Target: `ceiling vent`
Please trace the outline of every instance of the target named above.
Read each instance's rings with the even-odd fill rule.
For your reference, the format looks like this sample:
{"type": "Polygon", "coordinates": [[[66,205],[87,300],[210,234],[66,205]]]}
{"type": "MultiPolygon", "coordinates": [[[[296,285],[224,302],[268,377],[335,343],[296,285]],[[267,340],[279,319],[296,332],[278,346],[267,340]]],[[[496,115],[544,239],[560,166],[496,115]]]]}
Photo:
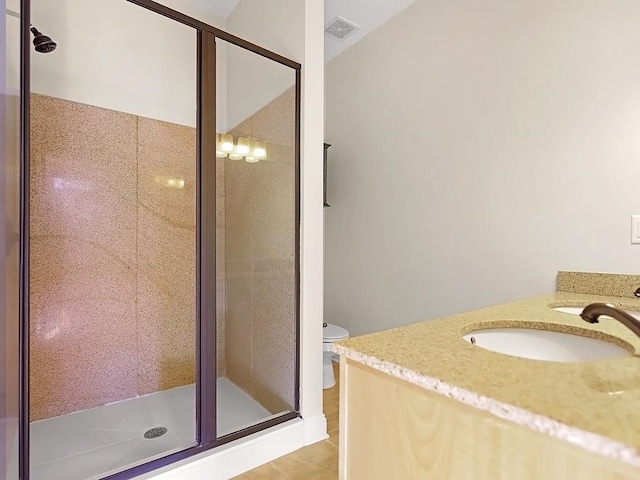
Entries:
{"type": "Polygon", "coordinates": [[[339,40],[343,40],[360,28],[340,17],[336,16],[335,18],[331,20],[325,28],[325,32],[329,35],[339,40]]]}

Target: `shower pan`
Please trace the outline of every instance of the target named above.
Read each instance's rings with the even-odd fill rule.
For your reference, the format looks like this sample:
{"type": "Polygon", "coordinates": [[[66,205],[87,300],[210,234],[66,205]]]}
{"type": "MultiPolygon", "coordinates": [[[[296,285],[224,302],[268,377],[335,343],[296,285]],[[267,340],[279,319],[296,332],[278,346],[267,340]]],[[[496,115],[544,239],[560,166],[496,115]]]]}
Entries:
{"type": "Polygon", "coordinates": [[[128,479],[246,437],[299,417],[299,261],[300,64],[150,0],[124,0],[92,3],[91,14],[102,22],[87,25],[84,0],[67,0],[64,8],[44,0],[21,0],[20,41],[49,56],[32,55],[22,48],[22,101],[23,161],[21,255],[21,402],[16,467],[20,480],[128,479]],[[240,140],[243,154],[216,159],[216,140],[223,133],[240,140]],[[28,22],[33,12],[37,24],[46,18],[48,37],[28,22]],[[95,49],[95,44],[109,44],[109,49],[95,49]],[[157,42],[145,41],[155,31],[157,42]],[[252,156],[256,144],[261,154],[252,156]]]}

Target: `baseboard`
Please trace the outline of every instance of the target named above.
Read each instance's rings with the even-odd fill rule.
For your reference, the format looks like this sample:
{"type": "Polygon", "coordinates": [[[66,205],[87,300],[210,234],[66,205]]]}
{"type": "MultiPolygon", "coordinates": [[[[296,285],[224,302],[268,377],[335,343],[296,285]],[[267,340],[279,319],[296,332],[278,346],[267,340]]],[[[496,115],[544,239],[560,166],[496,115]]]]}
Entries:
{"type": "Polygon", "coordinates": [[[327,421],[325,415],[321,413],[321,414],[309,418],[305,418],[304,423],[304,446],[309,445],[324,440],[329,437],[327,434],[327,421]]]}
{"type": "MultiPolygon", "coordinates": [[[[227,480],[294,451],[306,445],[307,431],[306,421],[298,418],[243,439],[222,446],[210,452],[204,453],[148,474],[137,477],[141,480],[227,480]]],[[[314,435],[318,436],[316,424],[317,419],[314,423],[314,435]]]]}

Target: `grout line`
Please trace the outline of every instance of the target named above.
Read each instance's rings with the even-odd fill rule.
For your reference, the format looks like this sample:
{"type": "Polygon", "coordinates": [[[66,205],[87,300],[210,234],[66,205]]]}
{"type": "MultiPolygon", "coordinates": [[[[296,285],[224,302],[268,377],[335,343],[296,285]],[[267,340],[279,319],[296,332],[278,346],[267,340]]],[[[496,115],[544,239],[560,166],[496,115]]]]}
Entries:
{"type": "MultiPolygon", "coordinates": [[[[275,463],[274,461],[270,462],[270,463],[279,474],[280,474],[283,479],[288,480],[295,480],[286,475],[275,463]]],[[[294,454],[297,452],[293,452],[294,454]]]]}
{"type": "Polygon", "coordinates": [[[136,171],[135,194],[136,198],[135,209],[135,270],[136,274],[135,295],[135,311],[136,343],[136,383],[135,381],[136,394],[139,395],[141,382],[140,367],[141,358],[140,345],[140,320],[139,297],[140,269],[139,246],[139,220],[140,212],[139,207],[140,203],[139,192],[139,158],[140,154],[139,150],[140,138],[140,118],[136,115],[136,142],[135,163],[136,171]]]}

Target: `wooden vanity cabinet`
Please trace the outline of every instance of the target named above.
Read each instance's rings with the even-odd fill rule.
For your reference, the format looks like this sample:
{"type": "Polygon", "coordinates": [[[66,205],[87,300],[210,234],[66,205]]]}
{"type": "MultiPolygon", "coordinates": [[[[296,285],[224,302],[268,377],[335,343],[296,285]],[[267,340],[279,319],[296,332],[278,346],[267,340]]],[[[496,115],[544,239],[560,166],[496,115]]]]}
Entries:
{"type": "Polygon", "coordinates": [[[558,439],[496,417],[477,409],[350,360],[342,356],[341,361],[340,388],[340,480],[347,480],[579,480],[640,480],[640,469],[589,451],[558,439]]]}

